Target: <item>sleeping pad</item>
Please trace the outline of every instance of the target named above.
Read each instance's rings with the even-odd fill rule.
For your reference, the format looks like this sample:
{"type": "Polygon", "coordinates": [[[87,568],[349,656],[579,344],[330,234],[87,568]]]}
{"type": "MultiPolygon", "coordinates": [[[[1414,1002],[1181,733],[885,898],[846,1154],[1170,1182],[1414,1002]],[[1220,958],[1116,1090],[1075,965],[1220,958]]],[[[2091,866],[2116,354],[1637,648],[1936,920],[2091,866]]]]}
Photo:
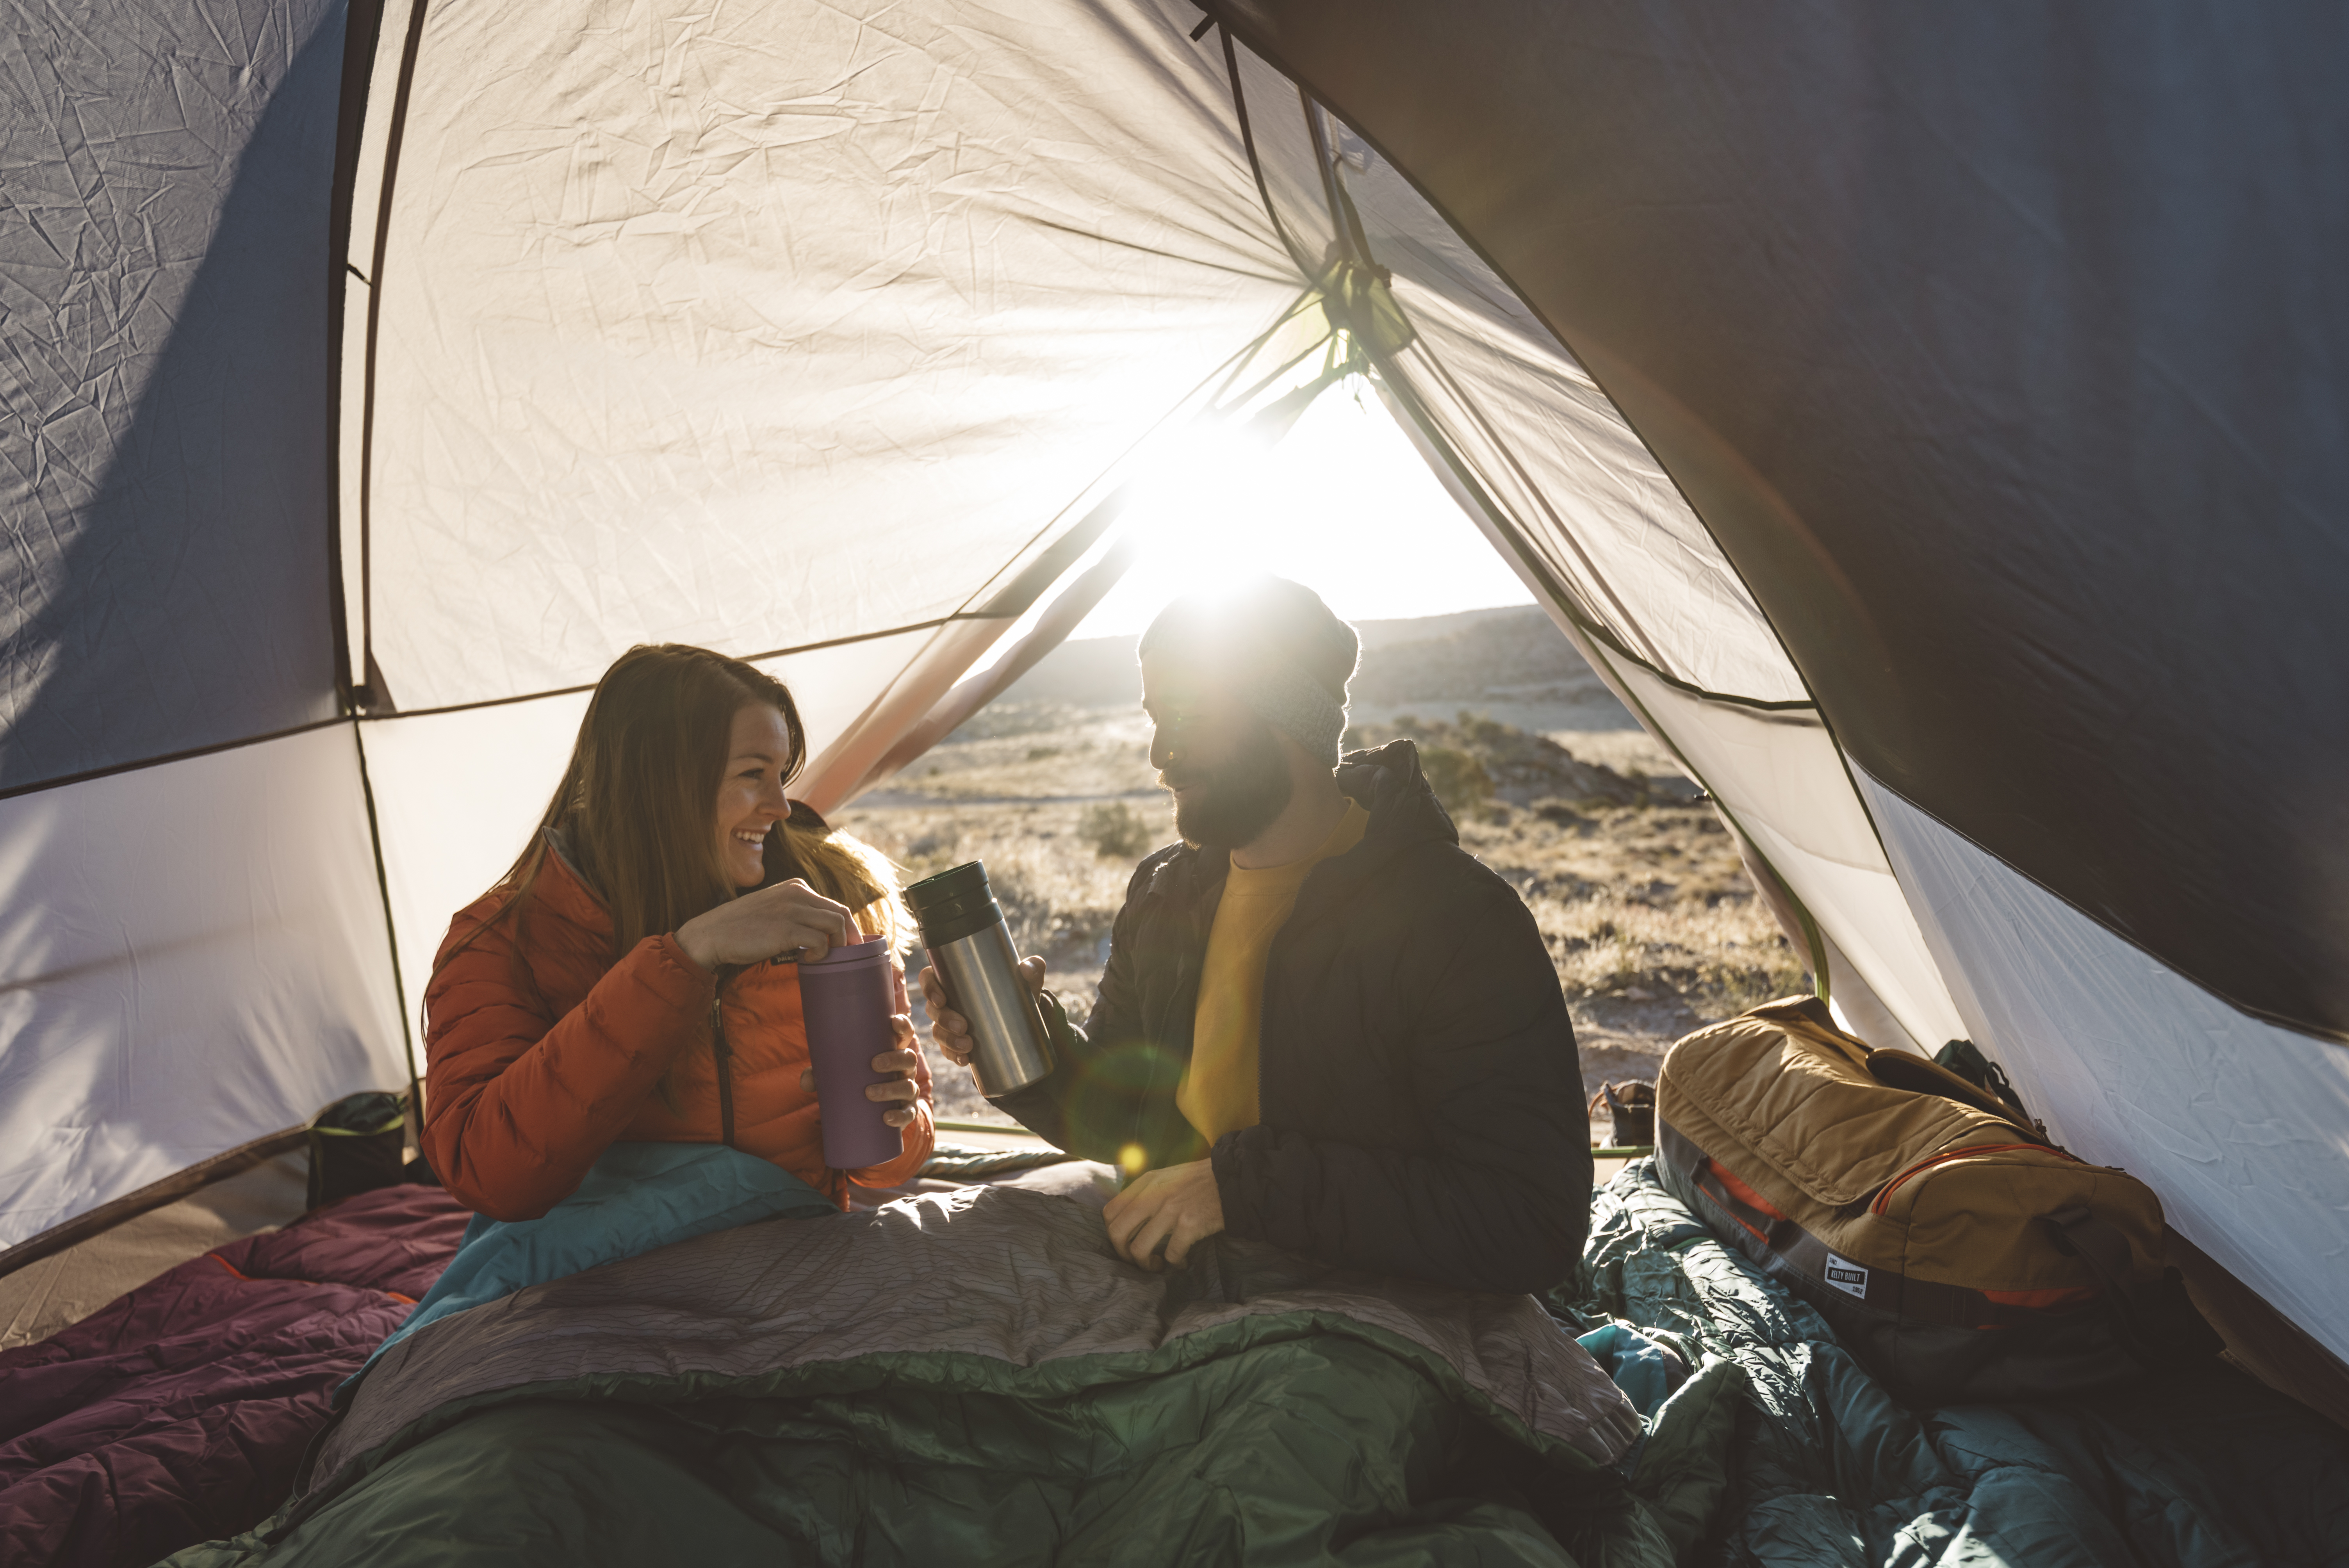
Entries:
{"type": "MultiPolygon", "coordinates": [[[[1747,1408],[1715,1474],[1683,1476],[1694,1511],[1723,1499],[1684,1562],[1812,1567],[1997,1563],[2042,1568],[2262,1568],[2349,1563],[2349,1433],[2222,1362],[2210,1359],[2118,1389],[2029,1403],[1905,1408],[1860,1368],[1816,1313],[1719,1242],[1660,1185],[1644,1160],[1621,1171],[1597,1197],[1581,1283],[1552,1305],[1585,1327],[1617,1319],[1689,1347],[1694,1360],[1733,1363],[1744,1382],[1747,1408]]],[[[1701,1470],[1712,1454],[1695,1450],[1682,1461],[1701,1470]]]]}
{"type": "Polygon", "coordinates": [[[1203,1245],[1190,1268],[1152,1274],[1114,1256],[1096,1210],[1067,1197],[978,1186],[853,1212],[744,1224],[530,1287],[426,1325],[381,1356],[317,1449],[292,1501],[260,1530],[176,1555],[180,1566],[720,1563],[1504,1563],[1660,1568],[1672,1558],[1661,1530],[1616,1468],[1642,1425],[1614,1382],[1535,1302],[1335,1269],[1225,1236],[1203,1245]]]}

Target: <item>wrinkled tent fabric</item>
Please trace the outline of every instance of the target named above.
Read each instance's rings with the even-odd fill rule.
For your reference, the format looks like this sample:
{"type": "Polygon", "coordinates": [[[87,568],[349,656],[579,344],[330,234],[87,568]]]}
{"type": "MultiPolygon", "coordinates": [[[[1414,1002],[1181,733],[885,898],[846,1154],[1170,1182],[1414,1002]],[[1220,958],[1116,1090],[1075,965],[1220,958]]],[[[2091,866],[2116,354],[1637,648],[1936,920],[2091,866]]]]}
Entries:
{"type": "Polygon", "coordinates": [[[0,567],[0,790],[291,729],[336,717],[331,665],[327,383],[328,213],[344,41],[343,8],[332,0],[220,0],[199,6],[100,3],[36,22],[27,16],[0,37],[0,308],[1,512],[10,539],[0,567]]]}
{"type": "Polygon", "coordinates": [[[326,235],[343,40],[342,9],[329,3],[233,0],[203,8],[99,4],[47,27],[12,27],[0,44],[0,1243],[9,1243],[308,1114],[345,1089],[398,1079],[399,1029],[354,737],[333,721],[326,235]],[[46,790],[41,784],[228,745],[227,749],[46,790]]]}
{"type": "Polygon", "coordinates": [[[1430,8],[1385,0],[1232,0],[1236,24],[1406,169],[1476,241],[1628,413],[1761,600],[1855,759],[1892,789],[2240,1008],[2299,1030],[2349,1041],[2349,669],[2333,623],[2349,581],[2349,107],[2335,89],[2349,18],[2327,9],[2237,17],[2183,4],[1889,14],[1848,4],[1784,14],[1666,1],[1430,8]]]}
{"type": "MultiPolygon", "coordinates": [[[[1410,438],[1600,673],[1686,762],[1817,927],[1814,964],[1868,990],[1912,1047],[1968,1034],[2004,1063],[2062,1138],[2154,1181],[2179,1230],[2340,1353],[2349,1317],[2330,1290],[2348,1191],[2349,1068],[2310,992],[2202,988],[2240,954],[2210,868],[2230,853],[2264,932],[2302,907],[2338,852],[2302,765],[2339,739],[2338,664],[2301,648],[2301,587],[2222,623],[2147,577],[2250,593],[2177,506],[2097,533],[2091,507],[1984,568],[1962,542],[2031,527],[1948,476],[2044,457],[2010,422],[2052,404],[2126,407],[2079,378],[1922,429],[1882,432],[1890,404],[1849,345],[1836,376],[1764,396],[1810,364],[1768,291],[1783,257],[1842,263],[1772,225],[1661,254],[1675,207],[1639,193],[1691,189],[1664,103],[1712,135],[1804,83],[1802,51],[1751,48],[1700,70],[1671,6],[1448,9],[1443,26],[1281,4],[1231,11],[1236,44],[1180,0],[1061,0],[1005,14],[946,5],[387,5],[357,26],[346,244],[329,259],[341,14],[256,0],[221,26],[99,8],[80,31],[19,39],[1,133],[17,163],[55,170],[42,201],[0,208],[13,517],[9,637],[0,648],[0,865],[7,869],[0,1149],[33,1151],[0,1191],[0,1243],[13,1243],[358,1088],[407,1078],[406,1020],[447,916],[502,870],[545,800],[595,676],[631,642],[678,638],[758,660],[805,694],[814,803],[843,804],[987,685],[970,672],[1073,580],[1115,570],[1120,500],[1207,421],[1255,416],[1335,355],[1368,371],[1410,438]],[[2089,768],[2153,676],[2302,717],[2289,747],[2174,745],[2089,768]],[[1565,83],[1608,26],[1630,29],[1651,98],[1565,83]],[[2168,777],[2227,779],[2275,809],[2181,827],[2168,777]],[[135,145],[204,173],[141,197],[148,229],[123,221],[135,145]],[[1859,667],[1962,625],[1980,658],[1859,667]],[[1783,466],[1854,478],[1830,506],[1774,477],[1783,466]],[[2276,842],[2297,844],[2314,879],[2278,885],[2276,842]],[[1488,49],[1510,56],[1486,103],[1468,83],[1488,49]],[[2054,670],[2104,704],[2045,704],[2054,670]],[[1990,829],[1951,802],[1985,777],[1990,829]],[[2148,923],[2138,892],[2175,883],[2177,907],[2148,923]],[[2093,851],[2111,874],[2102,892],[2069,879],[2093,851]]],[[[1914,378],[1949,342],[1880,319],[1918,261],[1898,249],[1847,253],[1881,365],[1914,378]]],[[[2093,442],[2055,494],[2147,498],[2093,442]]],[[[2336,898],[2277,959],[2342,954],[2336,898]]],[[[2339,542],[2296,522],[2280,513],[2318,583],[2339,542]]],[[[2066,155],[2054,129],[2001,145],[2007,168],[2066,155]]],[[[1857,77],[1884,29],[1832,11],[1857,77]]],[[[2342,382],[2312,366],[2304,428],[2342,382]]],[[[1941,158],[1895,140],[1888,168],[1941,158]]]]}
{"type": "MultiPolygon", "coordinates": [[[[1233,23],[1411,172],[1624,407],[1769,611],[1847,757],[1919,924],[1868,921],[1876,904],[1832,849],[1803,867],[1752,810],[1739,822],[1920,1044],[1914,1010],[1844,937],[1853,920],[1907,952],[1915,928],[1970,1037],[2000,1057],[2061,1139],[2153,1181],[2178,1228],[2342,1354],[2349,1336],[2331,1284],[2349,1251],[2348,1055],[2349,900],[2349,665],[2330,626],[2348,583],[2349,283],[2338,269],[2349,161],[2332,72],[2349,53],[2349,23],[2330,15],[2223,26],[2203,13],[2086,12],[2059,23],[2024,6],[1896,18],[1836,6],[1788,19],[1670,3],[1491,8],[1494,26],[1400,5],[1247,0],[1233,23]]],[[[1709,749],[1719,727],[1648,708],[1708,782],[1746,772],[1709,749]]]]}

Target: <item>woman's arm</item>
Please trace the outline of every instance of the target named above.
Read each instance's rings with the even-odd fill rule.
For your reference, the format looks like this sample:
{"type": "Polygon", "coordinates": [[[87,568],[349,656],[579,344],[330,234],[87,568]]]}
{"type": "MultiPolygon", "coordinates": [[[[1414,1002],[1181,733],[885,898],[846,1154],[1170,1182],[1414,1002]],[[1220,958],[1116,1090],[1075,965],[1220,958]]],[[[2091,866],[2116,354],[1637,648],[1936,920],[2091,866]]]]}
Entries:
{"type": "Polygon", "coordinates": [[[503,1222],[540,1217],[576,1189],[586,1171],[634,1119],[657,1080],[688,1048],[706,1039],[715,977],[688,958],[672,935],[647,938],[608,970],[579,1005],[555,1019],[519,980],[511,934],[502,924],[479,931],[461,915],[444,948],[473,939],[439,965],[427,992],[427,1117],[421,1139],[429,1162],[448,1191],[478,1212],[503,1222]]]}

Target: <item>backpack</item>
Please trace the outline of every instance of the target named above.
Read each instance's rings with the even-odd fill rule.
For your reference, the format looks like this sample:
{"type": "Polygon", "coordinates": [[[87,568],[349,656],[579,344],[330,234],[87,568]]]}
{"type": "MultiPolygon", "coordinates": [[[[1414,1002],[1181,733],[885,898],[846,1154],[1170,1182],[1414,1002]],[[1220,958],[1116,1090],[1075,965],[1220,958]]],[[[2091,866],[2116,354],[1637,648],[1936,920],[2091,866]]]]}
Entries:
{"type": "Polygon", "coordinates": [[[2177,1269],[2164,1267],[2162,1207],[2148,1186],[2122,1171],[2086,1163],[2054,1144],[2013,1101],[1911,1052],[1873,1049],[1837,1027],[1825,1004],[1810,997],[1775,1002],[1683,1037],[1667,1055],[1658,1081],[1658,1163],[1664,1186],[1726,1242],[1818,1311],[1858,1361],[1899,1397],[1923,1403],[2003,1400],[2077,1392],[2130,1380],[2148,1369],[2216,1353],[2220,1343],[2188,1301],[2177,1269]]]}

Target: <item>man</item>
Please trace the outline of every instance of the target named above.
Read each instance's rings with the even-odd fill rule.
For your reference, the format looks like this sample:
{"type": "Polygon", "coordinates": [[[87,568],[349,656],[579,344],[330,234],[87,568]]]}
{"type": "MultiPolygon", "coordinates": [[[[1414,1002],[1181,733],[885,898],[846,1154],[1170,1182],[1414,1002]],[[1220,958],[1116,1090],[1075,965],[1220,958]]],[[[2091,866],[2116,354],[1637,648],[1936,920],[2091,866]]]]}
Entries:
{"type": "MultiPolygon", "coordinates": [[[[1467,1289],[1538,1292],[1569,1275],[1587,1233],[1592,1165],[1577,1048],[1558,982],[1532,915],[1510,886],[1464,852],[1408,740],[1339,758],[1358,637],[1306,587],[1265,576],[1221,601],[1181,600],[1159,616],[1139,644],[1144,707],[1154,726],[1152,751],[1184,841],[1149,856],[1132,878],[1094,1009],[1080,1031],[1047,998],[1059,1064],[1047,1079],[994,1103],[1062,1149],[1123,1166],[1128,1181],[1104,1211],[1112,1244],[1135,1264],[1181,1265],[1199,1240],[1226,1230],[1340,1265],[1408,1274],[1467,1289]]],[[[953,1060],[968,1059],[968,1030],[928,970],[922,976],[938,1046],[953,1060]]],[[[1022,969],[1040,987],[1043,961],[1029,957],[1022,969]]]]}

